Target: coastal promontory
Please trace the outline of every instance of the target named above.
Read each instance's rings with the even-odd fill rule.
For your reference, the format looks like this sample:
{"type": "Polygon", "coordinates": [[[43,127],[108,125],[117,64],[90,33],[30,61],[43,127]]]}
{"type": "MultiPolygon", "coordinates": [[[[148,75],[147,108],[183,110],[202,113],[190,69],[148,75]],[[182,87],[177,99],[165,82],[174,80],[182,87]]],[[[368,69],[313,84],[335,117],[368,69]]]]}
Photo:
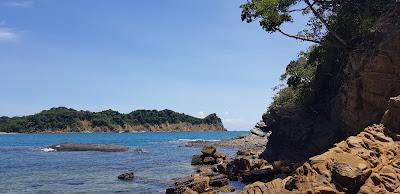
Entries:
{"type": "Polygon", "coordinates": [[[203,118],[198,118],[166,109],[161,111],[155,110],[138,110],[125,114],[111,110],[107,110],[99,112],[79,111],[69,108],[61,107],[42,111],[39,113],[32,115],[17,117],[0,117],[0,131],[12,133],[56,133],[79,132],[126,132],[149,131],[226,131],[220,118],[215,114],[211,114],[203,118]]]}

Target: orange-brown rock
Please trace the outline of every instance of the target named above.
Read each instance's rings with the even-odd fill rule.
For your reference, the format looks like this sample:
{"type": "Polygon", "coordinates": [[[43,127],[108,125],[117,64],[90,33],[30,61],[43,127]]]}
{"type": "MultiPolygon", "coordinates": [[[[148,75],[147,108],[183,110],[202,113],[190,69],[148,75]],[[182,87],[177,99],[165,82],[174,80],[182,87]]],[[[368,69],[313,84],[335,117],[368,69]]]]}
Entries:
{"type": "Polygon", "coordinates": [[[320,155],[311,158],[300,167],[296,169],[295,173],[285,179],[276,179],[270,182],[266,183],[257,182],[247,186],[242,193],[327,193],[390,193],[400,190],[400,142],[394,140],[386,134],[390,129],[382,125],[374,125],[367,128],[356,136],[352,136],[345,140],[337,144],[330,150],[320,155]]]}
{"type": "MultiPolygon", "coordinates": [[[[361,130],[370,125],[380,123],[383,115],[387,109],[387,103],[390,97],[400,95],[400,2],[388,5],[387,11],[376,22],[354,48],[346,53],[349,57],[340,64],[327,62],[319,64],[316,74],[315,82],[318,86],[318,96],[312,103],[312,107],[306,110],[302,107],[292,108],[271,108],[263,117],[264,125],[260,125],[263,132],[271,132],[263,157],[269,161],[284,160],[303,161],[310,157],[324,152],[338,142],[352,135],[358,134],[361,130]]],[[[400,124],[389,120],[397,119],[389,114],[383,122],[390,122],[396,126],[386,126],[398,128],[400,124]]],[[[399,115],[399,108],[393,108],[394,115],[399,115]]]]}
{"type": "Polygon", "coordinates": [[[399,20],[400,16],[400,4],[396,3],[391,10],[378,20],[374,26],[370,30],[370,40],[366,40],[358,48],[351,52],[348,67],[344,73],[348,78],[344,82],[338,95],[338,118],[348,125],[356,129],[361,129],[368,125],[375,123],[379,123],[386,109],[389,98],[400,94],[400,24],[399,20]]]}

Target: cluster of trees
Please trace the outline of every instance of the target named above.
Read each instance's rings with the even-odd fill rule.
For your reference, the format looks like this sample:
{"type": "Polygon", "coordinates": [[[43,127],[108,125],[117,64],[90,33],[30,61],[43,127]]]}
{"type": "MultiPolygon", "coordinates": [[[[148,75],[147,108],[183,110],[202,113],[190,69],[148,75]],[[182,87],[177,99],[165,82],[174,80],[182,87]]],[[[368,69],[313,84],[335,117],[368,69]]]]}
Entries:
{"type": "Polygon", "coordinates": [[[343,79],[340,75],[347,62],[350,51],[354,50],[360,43],[368,37],[368,30],[376,20],[394,4],[397,0],[249,0],[246,4],[241,5],[242,11],[241,17],[242,21],[251,22],[258,21],[261,27],[269,33],[279,33],[285,36],[298,40],[316,43],[309,50],[300,53],[297,59],[289,63],[284,74],[281,76],[281,80],[287,83],[276,88],[279,89],[270,108],[289,107],[310,107],[319,104],[326,104],[336,93],[340,86],[343,79]],[[284,29],[284,24],[294,22],[295,15],[300,13],[309,18],[307,24],[296,34],[291,34],[284,29]]]}
{"type": "Polygon", "coordinates": [[[91,127],[102,127],[112,129],[129,125],[159,125],[167,123],[173,124],[183,122],[194,124],[221,124],[221,119],[216,114],[212,114],[202,119],[190,116],[182,113],[178,113],[170,110],[164,110],[160,111],[154,110],[138,110],[127,114],[123,114],[112,110],[106,110],[101,112],[79,111],[73,109],[62,107],[46,110],[34,115],[18,117],[0,117],[0,131],[7,132],[39,132],[51,130],[58,130],[71,129],[71,132],[82,127],[82,121],[87,121],[91,123],[91,127]]]}

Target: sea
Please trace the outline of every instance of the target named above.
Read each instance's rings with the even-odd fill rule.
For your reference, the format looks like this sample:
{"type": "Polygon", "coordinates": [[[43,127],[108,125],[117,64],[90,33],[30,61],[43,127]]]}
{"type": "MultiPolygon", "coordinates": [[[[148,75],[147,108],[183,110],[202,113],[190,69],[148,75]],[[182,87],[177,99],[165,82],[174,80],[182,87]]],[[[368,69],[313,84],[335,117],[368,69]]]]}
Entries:
{"type": "MultiPolygon", "coordinates": [[[[132,133],[79,133],[57,134],[0,134],[0,193],[37,193],[41,194],[60,193],[155,193],[165,193],[166,188],[173,186],[174,180],[180,177],[189,175],[197,169],[190,165],[191,155],[200,153],[201,147],[185,147],[186,141],[205,140],[219,140],[249,134],[245,131],[229,131],[227,132],[154,132],[132,133]],[[95,143],[108,144],[117,144],[129,146],[130,151],[113,153],[99,152],[59,152],[48,149],[48,146],[65,142],[95,143]],[[122,181],[117,179],[118,175],[132,170],[135,174],[134,181],[122,181]]],[[[231,148],[218,148],[218,150],[232,156],[238,150],[231,148]]],[[[240,188],[239,183],[232,183],[240,188]]]]}

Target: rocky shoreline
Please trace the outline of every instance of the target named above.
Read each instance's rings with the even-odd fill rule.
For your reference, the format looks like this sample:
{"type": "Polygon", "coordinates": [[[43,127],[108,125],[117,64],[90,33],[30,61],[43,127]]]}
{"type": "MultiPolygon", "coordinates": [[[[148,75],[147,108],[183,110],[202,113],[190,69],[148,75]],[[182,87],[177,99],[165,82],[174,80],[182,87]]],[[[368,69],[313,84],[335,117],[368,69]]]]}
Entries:
{"type": "Polygon", "coordinates": [[[201,155],[192,155],[192,165],[196,165],[198,169],[196,173],[180,179],[175,182],[175,187],[166,189],[166,194],[192,194],[201,193],[205,194],[224,193],[239,193],[248,194],[265,193],[269,194],[288,193],[331,193],[335,194],[356,193],[400,193],[400,138],[399,132],[400,128],[400,96],[390,99],[388,109],[382,119],[382,124],[375,125],[365,128],[359,135],[349,137],[324,153],[300,162],[285,160],[266,161],[263,157],[263,147],[253,143],[248,139],[265,140],[268,134],[260,134],[257,126],[248,136],[213,142],[200,141],[196,142],[190,142],[188,146],[203,146],[201,155]],[[226,157],[224,153],[217,152],[214,146],[233,147],[240,148],[233,158],[226,157]],[[241,190],[236,190],[228,183],[231,181],[239,181],[247,185],[241,190]]]}
{"type": "Polygon", "coordinates": [[[225,139],[217,141],[211,141],[203,140],[191,141],[186,143],[185,146],[192,147],[199,147],[207,145],[218,147],[226,147],[235,148],[243,150],[264,150],[268,140],[269,133],[264,132],[259,128],[266,124],[263,123],[265,122],[260,121],[250,132],[249,134],[245,136],[241,136],[229,139],[225,139]]]}

